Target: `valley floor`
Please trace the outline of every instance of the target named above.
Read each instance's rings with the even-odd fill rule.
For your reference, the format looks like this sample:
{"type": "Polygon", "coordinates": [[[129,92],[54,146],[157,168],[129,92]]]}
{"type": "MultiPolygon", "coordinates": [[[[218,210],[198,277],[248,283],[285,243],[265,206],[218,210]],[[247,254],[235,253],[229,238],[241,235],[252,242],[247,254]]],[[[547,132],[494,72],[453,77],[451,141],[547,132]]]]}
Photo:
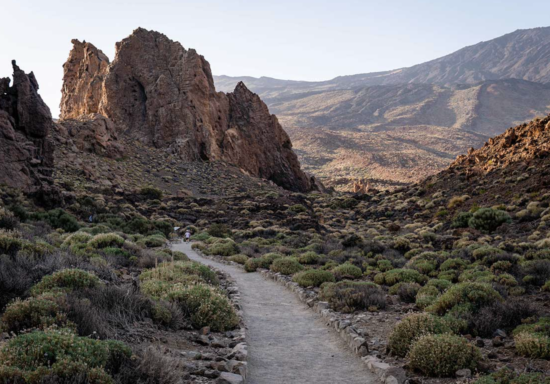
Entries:
{"type": "Polygon", "coordinates": [[[247,382],[251,384],[307,384],[311,383],[322,384],[333,384],[378,383],[377,379],[358,358],[348,351],[339,337],[324,325],[320,317],[311,311],[298,300],[292,292],[272,281],[266,280],[259,274],[245,272],[241,269],[216,262],[202,257],[192,250],[190,244],[175,244],[173,248],[186,254],[190,259],[219,269],[231,275],[240,289],[249,346],[248,375],[247,382]]]}

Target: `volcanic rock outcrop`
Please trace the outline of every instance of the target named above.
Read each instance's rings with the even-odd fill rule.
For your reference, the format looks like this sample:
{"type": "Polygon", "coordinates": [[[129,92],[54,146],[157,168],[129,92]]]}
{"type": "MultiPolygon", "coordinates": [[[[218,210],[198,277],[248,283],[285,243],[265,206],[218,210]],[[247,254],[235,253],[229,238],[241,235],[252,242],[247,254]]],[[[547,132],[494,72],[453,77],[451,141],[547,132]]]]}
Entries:
{"type": "Polygon", "coordinates": [[[301,169],[290,140],[276,118],[258,96],[247,89],[242,83],[238,84],[234,92],[227,94],[216,92],[209,63],[193,49],[187,50],[161,33],[140,28],[116,45],[116,56],[112,63],[93,45],[73,40],[73,49],[64,67],[65,71],[61,109],[61,119],[75,118],[84,114],[97,112],[113,121],[118,131],[145,144],[165,149],[180,156],[184,161],[219,160],[234,164],[250,175],[270,180],[287,189],[298,191],[309,191],[315,183],[301,169]]]}
{"type": "Polygon", "coordinates": [[[53,183],[53,156],[54,150],[50,134],[53,127],[51,112],[38,93],[39,86],[33,73],[26,74],[12,60],[13,70],[13,85],[10,86],[10,78],[0,78],[0,183],[31,193],[48,190],[53,183]]]}
{"type": "Polygon", "coordinates": [[[475,172],[482,173],[491,171],[497,168],[504,168],[511,164],[521,162],[529,163],[531,160],[550,157],[550,114],[544,118],[538,118],[528,123],[525,123],[515,127],[510,128],[500,135],[490,139],[486,142],[484,146],[476,150],[470,149],[467,155],[458,156],[456,160],[450,165],[450,169],[465,169],[469,172],[475,172]]]}

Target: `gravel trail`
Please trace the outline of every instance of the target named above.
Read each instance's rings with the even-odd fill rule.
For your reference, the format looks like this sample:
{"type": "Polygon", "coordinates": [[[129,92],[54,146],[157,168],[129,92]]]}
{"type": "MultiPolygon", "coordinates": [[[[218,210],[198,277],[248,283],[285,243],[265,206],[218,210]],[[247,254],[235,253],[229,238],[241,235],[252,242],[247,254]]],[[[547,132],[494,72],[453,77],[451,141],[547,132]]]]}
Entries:
{"type": "Polygon", "coordinates": [[[347,349],[340,337],[323,323],[319,315],[310,310],[290,291],[273,281],[265,279],[258,273],[247,273],[239,268],[223,264],[202,257],[192,250],[189,243],[173,244],[173,249],[185,252],[191,259],[219,269],[232,276],[239,287],[247,332],[248,354],[248,384],[374,384],[380,382],[352,352],[347,349]]]}

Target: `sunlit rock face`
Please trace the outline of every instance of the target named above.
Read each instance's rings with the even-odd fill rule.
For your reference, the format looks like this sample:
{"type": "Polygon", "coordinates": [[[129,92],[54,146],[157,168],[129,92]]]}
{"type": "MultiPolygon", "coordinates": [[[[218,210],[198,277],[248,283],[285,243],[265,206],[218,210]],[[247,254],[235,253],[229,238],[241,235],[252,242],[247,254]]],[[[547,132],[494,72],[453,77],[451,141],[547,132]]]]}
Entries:
{"type": "Polygon", "coordinates": [[[216,92],[209,63],[193,49],[186,50],[181,45],[160,33],[139,28],[116,45],[116,56],[110,64],[107,58],[91,44],[73,40],[73,49],[64,67],[65,72],[61,108],[61,119],[67,119],[97,112],[113,121],[117,131],[132,139],[178,154],[184,161],[209,160],[223,160],[239,166],[244,172],[257,177],[268,179],[285,188],[297,191],[306,191],[312,188],[313,182],[301,169],[290,140],[276,118],[258,96],[250,91],[240,82],[232,93],[216,92]]]}

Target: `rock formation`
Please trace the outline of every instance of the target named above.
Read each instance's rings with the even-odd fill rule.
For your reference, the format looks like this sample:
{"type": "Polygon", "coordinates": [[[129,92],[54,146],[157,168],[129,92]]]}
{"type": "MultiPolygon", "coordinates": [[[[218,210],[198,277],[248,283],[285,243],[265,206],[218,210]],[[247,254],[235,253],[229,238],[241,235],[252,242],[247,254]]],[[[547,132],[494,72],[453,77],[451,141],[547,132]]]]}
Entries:
{"type": "Polygon", "coordinates": [[[13,70],[13,85],[10,86],[10,78],[0,78],[0,183],[31,193],[48,190],[53,183],[53,149],[51,134],[53,123],[50,111],[38,93],[38,84],[33,73],[26,74],[12,60],[13,70]]]}
{"type": "Polygon", "coordinates": [[[65,66],[61,119],[68,119],[96,111],[114,122],[117,130],[136,140],[178,154],[184,161],[209,160],[219,160],[231,163],[253,176],[268,179],[285,188],[298,191],[306,191],[312,188],[313,182],[301,169],[289,138],[275,117],[257,95],[249,91],[241,82],[233,93],[225,94],[215,90],[209,63],[193,49],[187,50],[161,33],[138,28],[132,35],[116,44],[116,58],[107,67],[108,59],[92,45],[73,40],[74,47],[65,66]]]}
{"type": "Polygon", "coordinates": [[[500,135],[490,139],[486,142],[484,146],[476,150],[470,149],[466,155],[461,155],[450,165],[449,169],[464,169],[471,173],[486,173],[498,168],[504,168],[514,163],[523,162],[528,163],[534,159],[546,158],[550,156],[550,114],[544,118],[538,118],[528,123],[525,123],[515,127],[510,128],[500,135]]]}
{"type": "Polygon", "coordinates": [[[70,53],[67,61],[63,66],[64,70],[62,96],[60,107],[62,118],[67,119],[98,112],[99,108],[99,104],[102,96],[103,80],[109,64],[109,59],[99,50],[92,44],[73,39],[73,48],[70,53]]]}
{"type": "Polygon", "coordinates": [[[71,141],[80,151],[84,151],[112,158],[121,158],[124,154],[124,146],[119,142],[116,130],[113,122],[102,115],[95,113],[83,115],[76,118],[63,120],[56,124],[57,139],[63,142],[71,141]]]}

